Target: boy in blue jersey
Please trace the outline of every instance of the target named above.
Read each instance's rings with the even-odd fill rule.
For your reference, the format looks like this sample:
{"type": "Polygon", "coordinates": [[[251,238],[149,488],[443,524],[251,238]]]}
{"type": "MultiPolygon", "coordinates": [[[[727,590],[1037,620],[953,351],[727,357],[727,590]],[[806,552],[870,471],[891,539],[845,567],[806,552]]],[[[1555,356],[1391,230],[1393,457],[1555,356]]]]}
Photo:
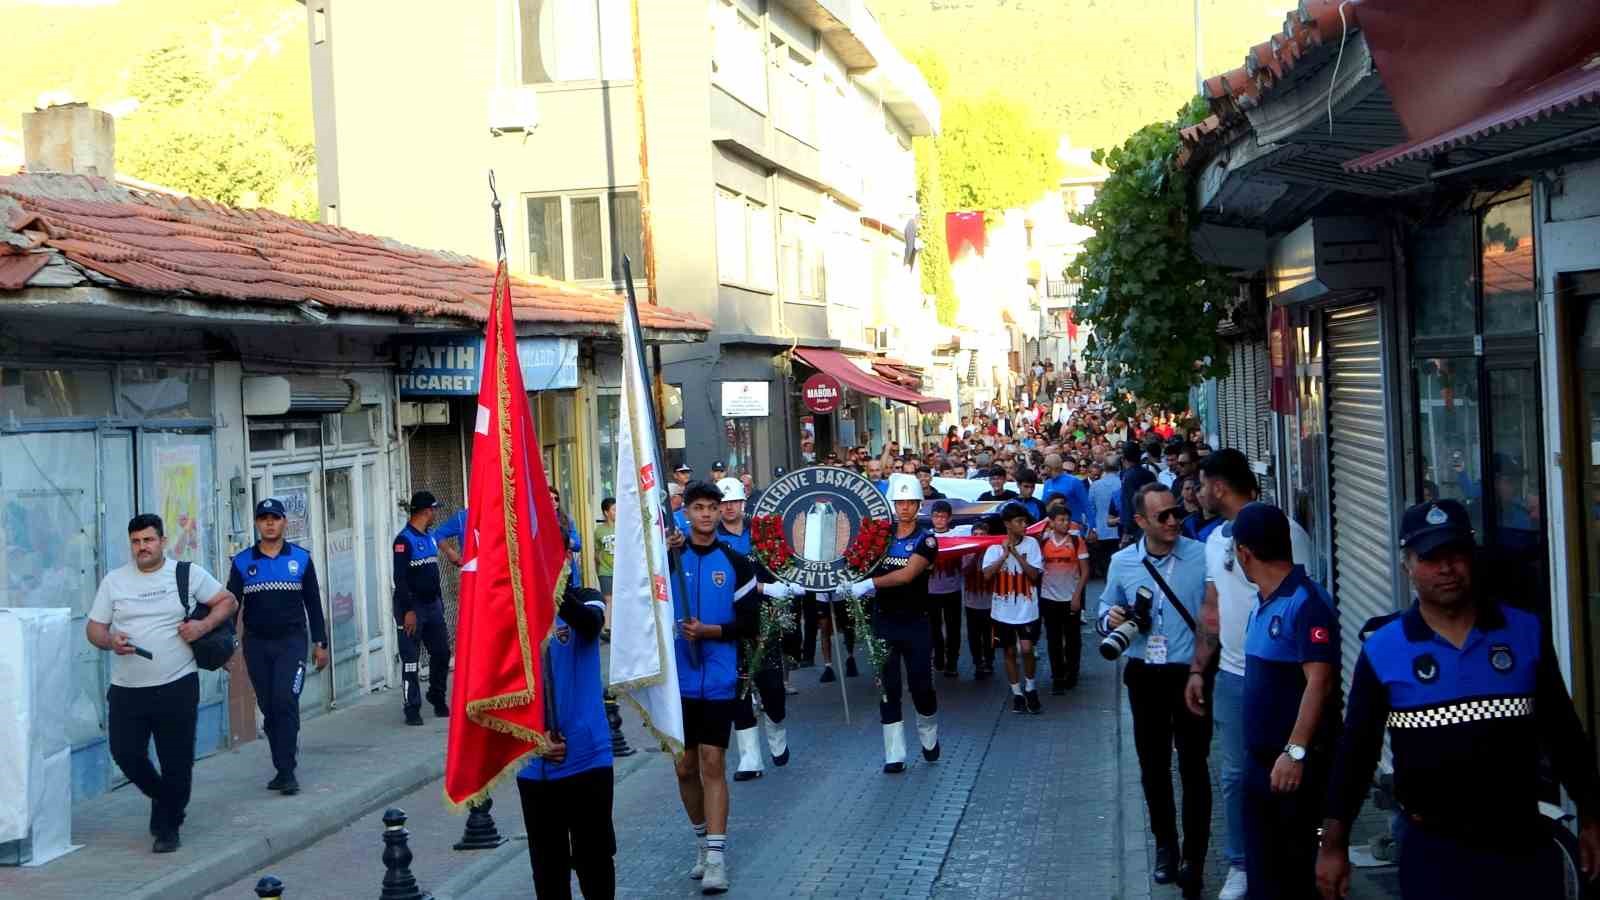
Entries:
{"type": "Polygon", "coordinates": [[[545,688],[554,697],[553,720],[546,723],[551,745],[543,757],[529,760],[519,772],[517,781],[528,839],[535,895],[543,900],[571,900],[570,879],[575,871],[584,898],[613,898],[615,891],[615,838],[612,819],[613,757],[600,676],[599,636],[604,618],[603,596],[592,589],[569,587],[558,610],[544,656],[545,688]]]}
{"type": "Polygon", "coordinates": [[[276,775],[266,787],[290,796],[300,791],[295,774],[299,725],[299,698],[304,685],[308,622],[310,627],[313,659],[317,672],[327,667],[329,654],[320,590],[312,558],[304,548],[284,540],[286,513],[281,500],[267,497],[255,506],[255,520],[259,541],[233,557],[226,587],[243,605],[243,655],[262,715],[276,775]]]}
{"type": "Polygon", "coordinates": [[[688,875],[701,882],[702,894],[719,894],[728,890],[729,882],[724,856],[729,805],[725,760],[735,714],[738,671],[738,640],[755,637],[759,626],[759,597],[754,569],[750,562],[716,537],[722,494],[715,485],[693,481],[684,491],[684,506],[690,526],[687,539],[673,539],[672,565],[678,577],[678,630],[675,647],[685,735],[685,751],[676,764],[680,795],[698,841],[697,860],[688,875]]]}

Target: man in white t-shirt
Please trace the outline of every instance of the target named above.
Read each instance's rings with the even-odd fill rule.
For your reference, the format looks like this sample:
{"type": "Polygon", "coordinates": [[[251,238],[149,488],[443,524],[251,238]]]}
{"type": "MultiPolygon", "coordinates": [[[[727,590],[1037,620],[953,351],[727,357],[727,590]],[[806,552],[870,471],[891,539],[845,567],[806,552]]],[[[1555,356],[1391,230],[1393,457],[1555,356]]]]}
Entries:
{"type": "Polygon", "coordinates": [[[235,615],[237,600],[209,573],[198,566],[190,565],[188,607],[207,602],[211,611],[204,620],[186,621],[186,608],[178,593],[176,561],[166,557],[162,520],[154,514],[140,514],[128,522],[131,562],[107,574],[100,584],[86,624],[86,638],[94,646],[114,653],[108,697],[108,742],[111,755],[130,781],[152,800],[150,826],[154,853],[172,853],[180,847],[179,832],[190,795],[199,693],[198,670],[190,644],[235,615]],[[147,757],[152,736],[160,766],[159,772],[147,757]]]}
{"type": "MultiPolygon", "coordinates": [[[[1212,700],[1212,715],[1222,754],[1220,777],[1227,835],[1223,852],[1230,869],[1219,900],[1243,900],[1247,895],[1243,814],[1246,755],[1243,703],[1245,658],[1244,641],[1247,620],[1259,597],[1257,586],[1249,581],[1233,556],[1232,522],[1240,510],[1257,497],[1260,487],[1245,455],[1232,448],[1213,452],[1199,463],[1200,486],[1196,496],[1207,514],[1221,516],[1227,522],[1212,530],[1205,543],[1206,591],[1199,621],[1200,629],[1186,693],[1187,704],[1196,715],[1204,715],[1204,679],[1213,664],[1218,665],[1212,700]]],[[[1293,563],[1304,565],[1311,560],[1311,541],[1304,528],[1289,518],[1293,563]]]]}
{"type": "Polygon", "coordinates": [[[1040,619],[1038,585],[1042,574],[1043,556],[1037,540],[1026,534],[1030,514],[1020,503],[1008,502],[1000,512],[1006,533],[1004,541],[987,549],[982,559],[982,573],[992,590],[991,615],[994,636],[1004,655],[1004,663],[1012,691],[1014,712],[1039,714],[1042,709],[1035,683],[1036,665],[1034,646],[1040,634],[1040,619]],[[1019,684],[1019,655],[1025,680],[1019,684]]]}

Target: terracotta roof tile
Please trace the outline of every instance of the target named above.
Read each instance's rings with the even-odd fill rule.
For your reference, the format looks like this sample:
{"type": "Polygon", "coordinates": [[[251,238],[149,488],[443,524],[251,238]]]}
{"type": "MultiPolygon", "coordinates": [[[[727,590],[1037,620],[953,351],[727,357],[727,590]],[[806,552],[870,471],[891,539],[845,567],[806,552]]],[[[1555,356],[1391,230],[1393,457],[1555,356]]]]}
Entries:
{"type": "MultiPolygon", "coordinates": [[[[328,225],[301,221],[265,210],[242,210],[201,199],[128,189],[99,178],[38,173],[0,176],[0,254],[0,288],[16,290],[49,260],[50,253],[17,256],[16,248],[34,245],[53,250],[78,265],[136,290],[189,294],[234,301],[295,304],[311,300],[332,309],[484,321],[495,271],[488,263],[457,254],[424,250],[388,239],[328,225]],[[44,262],[18,262],[38,255],[44,262]],[[12,285],[28,266],[34,269],[12,285]]],[[[519,321],[614,327],[620,320],[622,298],[614,293],[538,277],[512,277],[514,314],[519,321]]],[[[708,332],[710,322],[661,306],[640,306],[641,324],[647,329],[708,332]]]]}

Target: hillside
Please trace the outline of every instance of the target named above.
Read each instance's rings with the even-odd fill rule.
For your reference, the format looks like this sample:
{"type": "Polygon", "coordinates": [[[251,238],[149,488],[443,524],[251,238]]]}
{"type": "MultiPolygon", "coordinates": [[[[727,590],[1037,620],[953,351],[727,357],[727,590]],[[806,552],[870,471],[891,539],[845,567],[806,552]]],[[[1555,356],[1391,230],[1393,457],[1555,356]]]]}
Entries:
{"type": "MultiPolygon", "coordinates": [[[[867,0],[891,39],[908,56],[931,50],[947,67],[950,94],[981,95],[995,93],[1028,104],[1045,124],[1070,137],[1075,146],[1102,147],[1117,143],[1142,125],[1171,116],[1195,93],[1193,6],[1190,0],[867,0]]],[[[1205,74],[1210,75],[1242,64],[1247,49],[1279,30],[1296,0],[1200,0],[1205,74]]]]}
{"type": "Polygon", "coordinates": [[[294,0],[0,0],[0,12],[9,33],[28,38],[11,41],[0,58],[0,168],[21,164],[21,116],[42,98],[82,100],[117,116],[117,165],[119,172],[185,192],[246,206],[263,206],[309,218],[316,215],[314,142],[304,6],[294,0]]]}

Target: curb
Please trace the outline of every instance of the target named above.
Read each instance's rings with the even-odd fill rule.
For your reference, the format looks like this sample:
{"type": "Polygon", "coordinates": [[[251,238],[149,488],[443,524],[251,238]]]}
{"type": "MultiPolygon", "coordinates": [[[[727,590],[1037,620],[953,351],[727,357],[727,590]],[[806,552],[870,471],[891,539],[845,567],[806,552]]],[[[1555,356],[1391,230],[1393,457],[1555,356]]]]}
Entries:
{"type": "Polygon", "coordinates": [[[173,897],[199,897],[225,887],[322,839],[381,806],[389,800],[409,793],[444,775],[443,757],[437,760],[424,760],[399,769],[371,784],[330,799],[307,816],[288,818],[266,834],[254,836],[221,852],[187,864],[157,880],[134,889],[123,895],[131,900],[168,900],[173,897]]]}
{"type": "Polygon", "coordinates": [[[1117,665],[1115,696],[1117,715],[1116,733],[1118,750],[1117,769],[1117,791],[1118,795],[1116,857],[1120,864],[1116,866],[1118,882],[1114,896],[1121,898],[1146,898],[1152,896],[1146,835],[1147,821],[1137,753],[1133,743],[1131,710],[1125,701],[1125,688],[1122,679],[1125,663],[1117,665]]]}
{"type": "MultiPolygon", "coordinates": [[[[515,835],[505,844],[458,871],[439,885],[432,893],[434,900],[451,900],[464,896],[503,867],[521,859],[526,865],[527,837],[524,832],[515,835]]],[[[657,758],[665,755],[639,747],[634,755],[614,763],[614,785],[618,785],[657,758]]]]}

